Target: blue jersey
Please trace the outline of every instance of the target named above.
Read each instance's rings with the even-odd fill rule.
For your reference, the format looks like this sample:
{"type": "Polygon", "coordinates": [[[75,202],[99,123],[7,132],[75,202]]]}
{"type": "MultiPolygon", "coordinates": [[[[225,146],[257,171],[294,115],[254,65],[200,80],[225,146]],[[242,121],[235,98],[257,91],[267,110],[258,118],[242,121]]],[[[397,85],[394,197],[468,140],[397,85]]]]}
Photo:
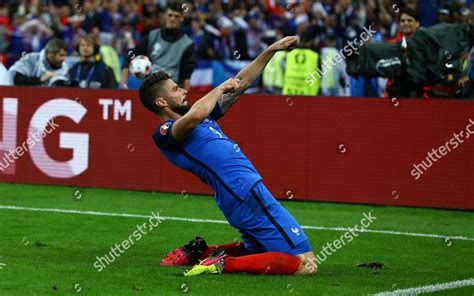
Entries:
{"type": "Polygon", "coordinates": [[[226,136],[216,121],[222,114],[217,104],[212,114],[193,129],[183,141],[177,141],[172,134],[172,130],[175,120],[170,120],[162,123],[153,135],[154,142],[167,159],[177,166],[192,173],[197,176],[214,190],[217,205],[226,216],[230,215],[242,202],[254,185],[262,179],[250,161],[242,152],[236,143],[226,136]]]}
{"type": "Polygon", "coordinates": [[[238,230],[241,234],[245,248],[252,253],[271,252],[282,252],[292,255],[302,254],[311,251],[311,247],[302,228],[286,209],[281,206],[261,182],[261,177],[248,159],[242,152],[236,143],[226,136],[216,121],[222,114],[217,104],[211,115],[193,129],[183,141],[177,141],[172,134],[174,119],[162,123],[153,135],[155,143],[169,161],[177,166],[194,174],[211,187],[216,193],[215,198],[218,206],[228,220],[229,224],[238,230]]]}

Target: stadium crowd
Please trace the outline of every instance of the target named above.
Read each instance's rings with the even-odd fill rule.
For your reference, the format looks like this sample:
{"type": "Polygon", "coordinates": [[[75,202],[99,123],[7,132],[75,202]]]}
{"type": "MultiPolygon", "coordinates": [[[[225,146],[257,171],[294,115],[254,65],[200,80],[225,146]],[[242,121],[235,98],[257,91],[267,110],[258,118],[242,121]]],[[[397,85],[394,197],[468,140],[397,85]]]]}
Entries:
{"type": "MultiPolygon", "coordinates": [[[[386,42],[400,36],[400,13],[407,8],[416,12],[420,26],[428,27],[440,22],[467,23],[473,11],[470,1],[462,0],[423,0],[419,1],[407,0],[398,1],[380,0],[353,1],[349,0],[305,0],[285,1],[271,0],[219,1],[199,0],[180,4],[184,14],[183,29],[194,43],[196,59],[201,60],[252,60],[271,42],[288,35],[299,35],[315,52],[321,52],[326,47],[342,48],[346,43],[363,33],[369,27],[376,32],[370,42],[386,42]]],[[[20,1],[2,0],[0,4],[0,51],[2,63],[8,68],[27,53],[40,51],[54,37],[61,39],[65,42],[67,55],[77,55],[79,40],[88,35],[96,38],[97,43],[108,47],[109,51],[116,51],[121,61],[150,31],[162,26],[167,0],[24,0],[20,1]]],[[[350,78],[343,71],[335,77],[342,94],[348,94],[347,87],[350,78]]],[[[120,81],[120,66],[107,63],[114,69],[116,81],[120,81]]],[[[368,93],[377,96],[384,92],[382,88],[368,93]]]]}

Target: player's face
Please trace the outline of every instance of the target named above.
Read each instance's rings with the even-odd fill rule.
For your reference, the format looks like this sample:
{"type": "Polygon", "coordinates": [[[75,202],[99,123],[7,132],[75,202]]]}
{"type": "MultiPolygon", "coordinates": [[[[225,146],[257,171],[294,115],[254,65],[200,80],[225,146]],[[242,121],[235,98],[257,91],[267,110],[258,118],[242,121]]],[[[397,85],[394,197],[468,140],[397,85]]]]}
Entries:
{"type": "Polygon", "coordinates": [[[181,24],[183,20],[183,15],[179,12],[168,9],[165,14],[165,24],[166,28],[171,29],[177,29],[181,27],[181,24]]]}
{"type": "Polygon", "coordinates": [[[176,113],[180,115],[185,115],[189,111],[190,107],[189,103],[187,99],[187,90],[179,87],[175,82],[170,79],[165,81],[164,87],[166,90],[166,97],[165,99],[167,103],[169,108],[176,113]]]}
{"type": "Polygon", "coordinates": [[[402,14],[400,18],[400,24],[401,30],[405,36],[407,36],[411,37],[416,31],[419,26],[419,22],[414,18],[406,14],[402,14]]]}

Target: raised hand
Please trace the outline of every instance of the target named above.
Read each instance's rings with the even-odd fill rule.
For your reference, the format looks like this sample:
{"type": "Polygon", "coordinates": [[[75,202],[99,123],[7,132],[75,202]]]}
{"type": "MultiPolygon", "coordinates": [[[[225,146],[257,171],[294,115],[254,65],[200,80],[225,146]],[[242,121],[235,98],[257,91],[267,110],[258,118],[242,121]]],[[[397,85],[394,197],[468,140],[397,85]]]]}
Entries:
{"type": "Polygon", "coordinates": [[[298,41],[298,37],[296,36],[288,36],[284,38],[283,38],[269,46],[268,50],[279,51],[280,51],[292,49],[297,45],[298,41]]]}
{"type": "Polygon", "coordinates": [[[223,91],[224,94],[229,93],[231,93],[240,88],[240,80],[233,78],[231,78],[227,80],[220,85],[219,84],[219,88],[223,91]]]}

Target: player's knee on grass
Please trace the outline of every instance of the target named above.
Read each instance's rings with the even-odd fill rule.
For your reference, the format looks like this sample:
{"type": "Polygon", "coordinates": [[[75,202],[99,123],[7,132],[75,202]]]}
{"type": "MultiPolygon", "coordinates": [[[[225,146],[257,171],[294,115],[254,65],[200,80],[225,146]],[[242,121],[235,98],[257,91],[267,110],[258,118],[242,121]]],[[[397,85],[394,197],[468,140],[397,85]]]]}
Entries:
{"type": "Polygon", "coordinates": [[[301,265],[295,273],[295,275],[313,275],[317,273],[317,261],[315,256],[313,252],[306,252],[308,253],[299,254],[295,256],[301,261],[301,265]]]}

